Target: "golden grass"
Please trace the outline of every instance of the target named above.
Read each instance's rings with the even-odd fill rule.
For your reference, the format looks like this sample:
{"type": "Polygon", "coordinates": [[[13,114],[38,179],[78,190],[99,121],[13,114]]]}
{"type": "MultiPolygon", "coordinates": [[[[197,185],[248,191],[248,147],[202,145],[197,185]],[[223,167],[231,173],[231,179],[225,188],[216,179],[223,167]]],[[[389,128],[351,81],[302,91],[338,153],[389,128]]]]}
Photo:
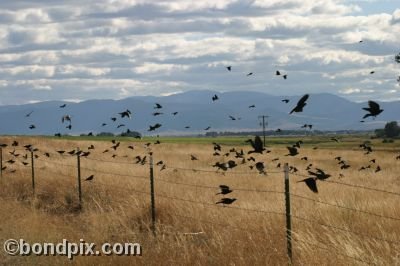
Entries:
{"type": "MultiPolygon", "coordinates": [[[[0,184],[0,243],[9,238],[22,238],[29,242],[61,242],[64,237],[71,242],[81,239],[101,245],[106,242],[137,242],[142,245],[143,257],[112,256],[90,257],[74,257],[73,265],[171,265],[283,265],[287,264],[285,230],[285,203],[283,194],[240,190],[284,191],[284,175],[271,159],[279,157],[282,164],[286,162],[297,167],[300,174],[306,174],[305,168],[310,163],[332,174],[331,180],[396,192],[400,192],[400,162],[395,160],[397,154],[392,151],[379,150],[365,156],[361,150],[342,150],[301,148],[299,157],[291,158],[282,156],[288,152],[282,147],[271,147],[272,153],[254,156],[266,163],[268,175],[264,176],[248,168],[249,162],[225,173],[185,170],[180,168],[214,170],[211,166],[218,160],[212,154],[212,145],[186,144],[171,144],[151,145],[155,163],[162,159],[167,166],[166,170],[160,171],[160,166],[155,166],[155,191],[157,222],[155,238],[151,232],[149,165],[134,164],[134,156],[146,155],[148,151],[142,144],[136,143],[133,151],[127,148],[130,143],[123,143],[115,153],[118,157],[112,158],[111,142],[93,142],[96,148],[88,158],[81,158],[82,179],[94,173],[95,177],[92,182],[82,182],[83,210],[78,209],[76,156],[56,154],[56,150],[71,150],[79,146],[84,151],[92,143],[88,141],[58,140],[22,137],[3,137],[0,142],[9,144],[16,138],[22,145],[30,143],[39,149],[39,158],[35,160],[36,194],[32,196],[30,165],[22,166],[20,156],[15,166],[7,166],[0,184]],[[230,208],[217,207],[214,203],[219,200],[218,189],[204,187],[217,187],[221,184],[229,185],[235,191],[230,195],[238,199],[230,208]],[[383,170],[377,173],[372,170],[358,171],[359,166],[366,165],[374,157],[383,170]],[[334,158],[339,155],[352,165],[349,170],[340,170],[334,158]],[[190,161],[190,154],[195,154],[199,161],[190,161]],[[309,162],[299,160],[303,156],[308,156],[309,162]],[[47,158],[42,154],[50,151],[51,157],[47,158]],[[337,178],[341,172],[346,176],[341,179],[337,178]],[[174,183],[187,183],[195,186],[180,185],[174,183]],[[109,153],[101,153],[106,149],[110,149],[109,153]],[[9,169],[17,169],[14,174],[9,169]]],[[[321,201],[387,216],[400,218],[399,196],[319,181],[319,194],[314,194],[302,183],[295,183],[305,177],[290,175],[291,193],[316,200],[312,201],[291,195],[292,215],[304,218],[313,222],[296,218],[292,219],[294,265],[364,265],[364,261],[380,265],[400,265],[400,221],[379,217],[314,202],[321,201]],[[338,227],[372,237],[397,241],[397,244],[334,229],[320,224],[338,227]]],[[[68,265],[72,263],[65,257],[57,256],[8,256],[0,251],[0,261],[5,265],[68,265]]],[[[3,151],[3,161],[11,158],[9,147],[3,151]]],[[[223,146],[224,153],[233,147],[223,146]]],[[[23,155],[24,151],[17,147],[17,151],[23,155]]],[[[218,159],[227,161],[228,157],[218,159]]]]}

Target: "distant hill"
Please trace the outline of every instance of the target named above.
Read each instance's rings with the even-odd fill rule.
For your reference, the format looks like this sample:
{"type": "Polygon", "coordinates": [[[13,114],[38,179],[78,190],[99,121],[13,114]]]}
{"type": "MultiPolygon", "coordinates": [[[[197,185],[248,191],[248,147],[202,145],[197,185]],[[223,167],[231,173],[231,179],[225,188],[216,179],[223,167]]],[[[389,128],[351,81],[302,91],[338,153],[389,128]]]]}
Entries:
{"type": "Polygon", "coordinates": [[[303,113],[288,115],[290,111],[302,95],[296,96],[273,96],[258,92],[227,92],[203,91],[191,91],[162,97],[148,96],[132,97],[120,100],[92,100],[76,103],[53,101],[22,105],[0,106],[0,134],[52,135],[58,132],[62,134],[72,134],[108,132],[119,133],[128,129],[140,132],[145,135],[164,134],[191,134],[206,133],[205,128],[211,127],[210,131],[225,131],[260,130],[258,115],[269,115],[267,129],[299,129],[304,124],[312,124],[315,130],[368,130],[378,128],[382,128],[387,121],[398,121],[400,112],[400,102],[383,102],[379,104],[385,110],[379,117],[374,120],[370,118],[364,123],[359,122],[365,113],[361,107],[366,107],[368,103],[356,103],[332,94],[311,94],[303,113]],[[61,122],[61,117],[67,114],[72,117],[72,129],[68,130],[61,122]],[[128,108],[133,114],[131,119],[122,118],[117,114],[128,108]],[[162,124],[156,131],[148,132],[149,125],[162,124]],[[161,103],[163,109],[153,109],[155,103],[161,103]],[[214,102],[210,99],[216,93],[220,99],[214,102]],[[283,98],[291,100],[288,104],[281,102],[283,98]],[[164,113],[158,116],[151,115],[156,111],[164,113]],[[37,127],[32,130],[28,128],[32,123],[37,127]],[[117,122],[111,121],[110,117],[117,117],[117,122]],[[64,108],[58,108],[64,103],[68,105],[64,108]],[[24,116],[33,110],[29,118],[24,116]],[[228,116],[234,116],[236,120],[231,120],[228,116]],[[118,124],[126,125],[117,129],[118,124]],[[175,117],[171,112],[179,112],[175,117]],[[248,108],[254,104],[256,108],[248,108]],[[102,123],[108,123],[102,128],[102,123]],[[189,130],[184,128],[190,126],[189,130]]]}

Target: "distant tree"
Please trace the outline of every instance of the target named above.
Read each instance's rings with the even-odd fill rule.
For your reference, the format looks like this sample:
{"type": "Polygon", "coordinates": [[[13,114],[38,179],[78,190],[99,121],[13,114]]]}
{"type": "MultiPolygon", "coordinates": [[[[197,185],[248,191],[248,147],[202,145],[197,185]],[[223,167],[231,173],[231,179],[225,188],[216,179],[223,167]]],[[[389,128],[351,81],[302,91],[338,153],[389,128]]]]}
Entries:
{"type": "Polygon", "coordinates": [[[120,136],[125,137],[142,137],[141,133],[134,131],[130,131],[129,129],[129,131],[121,133],[120,136]]]}
{"type": "Polygon", "coordinates": [[[385,130],[383,129],[376,129],[375,132],[376,137],[380,138],[384,138],[386,136],[385,134],[385,130]]]}
{"type": "Polygon", "coordinates": [[[115,135],[113,133],[109,132],[100,132],[102,133],[98,133],[97,136],[106,137],[112,137],[115,135]]]}
{"type": "Polygon", "coordinates": [[[218,135],[218,133],[213,131],[209,132],[208,132],[204,135],[207,137],[217,137],[218,135]]]}
{"type": "Polygon", "coordinates": [[[391,121],[393,122],[388,122],[385,126],[384,130],[385,132],[385,136],[391,138],[396,137],[400,135],[400,128],[397,122],[398,121],[391,121]]]}

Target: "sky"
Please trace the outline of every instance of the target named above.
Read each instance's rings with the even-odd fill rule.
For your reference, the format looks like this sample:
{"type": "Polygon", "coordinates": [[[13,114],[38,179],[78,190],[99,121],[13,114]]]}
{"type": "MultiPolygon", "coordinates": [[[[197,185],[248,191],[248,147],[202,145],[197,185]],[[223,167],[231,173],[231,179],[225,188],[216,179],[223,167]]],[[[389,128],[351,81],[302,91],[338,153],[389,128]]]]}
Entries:
{"type": "Polygon", "coordinates": [[[240,91],[257,91],[275,95],[300,95],[306,93],[333,93],[354,101],[376,100],[381,101],[400,100],[400,87],[397,79],[400,75],[400,65],[394,61],[394,56],[400,52],[400,4],[398,0],[206,0],[199,1],[173,0],[145,1],[141,0],[8,0],[0,2],[0,105],[23,104],[51,100],[81,101],[91,99],[118,99],[141,95],[166,95],[193,90],[240,91]],[[274,75],[276,70],[282,72],[281,76],[274,75]],[[287,74],[287,79],[283,79],[282,74],[287,74]],[[233,66],[230,72],[226,66],[233,66]]]}

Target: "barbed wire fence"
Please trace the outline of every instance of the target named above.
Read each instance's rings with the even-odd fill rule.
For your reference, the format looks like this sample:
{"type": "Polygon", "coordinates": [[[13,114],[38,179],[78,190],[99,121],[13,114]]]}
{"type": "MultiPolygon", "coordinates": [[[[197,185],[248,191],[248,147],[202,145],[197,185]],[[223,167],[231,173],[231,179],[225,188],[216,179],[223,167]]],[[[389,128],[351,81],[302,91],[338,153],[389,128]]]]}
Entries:
{"type": "MultiPolygon", "coordinates": [[[[219,186],[213,186],[170,180],[160,177],[155,178],[154,170],[153,153],[148,153],[149,158],[149,162],[141,163],[142,166],[148,166],[149,176],[130,173],[124,174],[101,170],[90,166],[87,162],[94,161],[104,164],[110,164],[123,165],[127,167],[138,164],[138,162],[122,161],[119,162],[88,157],[81,161],[82,155],[78,150],[73,156],[76,156],[76,164],[68,163],[63,163],[58,160],[44,159],[35,154],[35,150],[18,150],[14,149],[14,151],[27,152],[25,160],[30,160],[32,195],[35,196],[36,184],[36,168],[38,164],[36,162],[53,164],[59,167],[66,167],[76,170],[76,191],[80,209],[84,208],[81,170],[107,175],[131,178],[148,182],[149,187],[148,191],[139,190],[131,187],[123,187],[108,183],[96,182],[106,186],[111,186],[117,190],[122,192],[133,193],[140,195],[149,197],[150,201],[149,212],[151,216],[151,224],[150,228],[153,234],[157,234],[156,198],[165,199],[192,204],[200,205],[207,209],[216,208],[222,208],[246,212],[281,216],[286,218],[285,237],[287,248],[286,252],[289,264],[293,264],[293,243],[302,243],[318,249],[331,251],[333,247],[327,247],[326,244],[314,244],[303,240],[298,237],[292,227],[292,220],[315,226],[319,226],[330,230],[337,233],[344,233],[354,235],[356,238],[373,241],[373,243],[384,243],[400,249],[400,240],[395,238],[391,239],[352,230],[348,228],[330,224],[314,219],[291,213],[291,197],[298,199],[315,203],[372,217],[398,222],[400,222],[400,217],[396,217],[350,207],[338,204],[315,199],[302,195],[291,193],[290,188],[290,175],[308,178],[310,176],[297,173],[290,172],[288,163],[284,164],[284,169],[277,171],[268,171],[267,174],[283,174],[285,191],[273,190],[269,190],[234,187],[235,191],[263,194],[275,194],[284,196],[285,206],[285,212],[280,212],[261,209],[256,209],[227,205],[220,206],[213,203],[162,193],[155,193],[155,185],[162,183],[175,186],[181,186],[213,190],[218,190],[219,186]]],[[[355,189],[367,190],[376,193],[383,193],[391,196],[400,197],[400,193],[371,187],[354,184],[328,180],[322,181],[339,186],[343,186],[355,189]]],[[[172,213],[169,215],[184,219],[188,219],[203,223],[219,226],[229,227],[243,231],[252,231],[249,227],[246,228],[231,224],[209,221],[188,215],[180,215],[172,213]]],[[[214,173],[225,174],[226,170],[222,172],[217,170],[190,168],[170,166],[165,166],[165,169],[187,171],[199,173],[214,173]]],[[[342,256],[355,261],[373,265],[376,264],[370,259],[361,258],[342,253],[338,251],[333,252],[339,256],[342,256]]],[[[3,181],[4,177],[3,172],[5,169],[4,163],[3,148],[0,148],[0,181],[3,181]]],[[[54,174],[69,177],[73,177],[73,175],[54,171],[54,174]]],[[[229,174],[249,174],[249,172],[229,171],[229,174]]],[[[252,230],[257,234],[260,230],[252,230]]],[[[13,164],[10,159],[8,163],[13,164]]],[[[10,199],[13,197],[4,197],[10,199]]]]}

